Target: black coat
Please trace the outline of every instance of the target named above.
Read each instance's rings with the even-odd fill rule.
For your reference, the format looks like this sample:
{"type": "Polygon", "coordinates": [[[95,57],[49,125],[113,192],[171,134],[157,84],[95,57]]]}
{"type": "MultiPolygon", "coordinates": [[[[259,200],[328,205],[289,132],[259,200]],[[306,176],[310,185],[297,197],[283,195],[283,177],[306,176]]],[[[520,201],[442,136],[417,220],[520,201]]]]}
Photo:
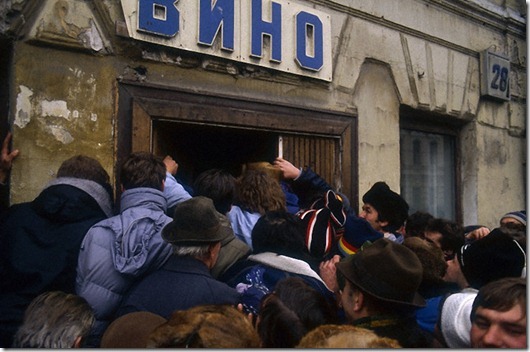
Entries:
{"type": "Polygon", "coordinates": [[[81,189],[94,189],[94,182],[78,179],[72,183],[79,184],[79,188],[70,184],[55,184],[43,190],[34,201],[13,205],[3,213],[0,222],[0,327],[1,347],[10,347],[13,335],[22,322],[24,311],[33,299],[43,292],[57,290],[75,294],[75,282],[78,252],[83,238],[90,227],[101,220],[107,218],[110,207],[110,196],[95,192],[90,194],[81,189]],[[102,201],[107,201],[107,213],[101,208],[102,201]],[[84,183],[91,186],[87,188],[83,187],[84,183]]]}

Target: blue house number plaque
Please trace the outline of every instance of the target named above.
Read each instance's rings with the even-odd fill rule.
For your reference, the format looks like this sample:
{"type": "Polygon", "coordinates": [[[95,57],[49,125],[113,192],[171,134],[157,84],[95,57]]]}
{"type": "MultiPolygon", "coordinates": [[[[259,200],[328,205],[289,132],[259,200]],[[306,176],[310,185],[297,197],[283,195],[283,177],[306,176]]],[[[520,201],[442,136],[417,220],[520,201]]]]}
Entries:
{"type": "Polygon", "coordinates": [[[486,50],[480,53],[481,71],[481,95],[499,100],[510,101],[510,63],[509,59],[497,53],[492,52],[488,50],[486,50]]]}

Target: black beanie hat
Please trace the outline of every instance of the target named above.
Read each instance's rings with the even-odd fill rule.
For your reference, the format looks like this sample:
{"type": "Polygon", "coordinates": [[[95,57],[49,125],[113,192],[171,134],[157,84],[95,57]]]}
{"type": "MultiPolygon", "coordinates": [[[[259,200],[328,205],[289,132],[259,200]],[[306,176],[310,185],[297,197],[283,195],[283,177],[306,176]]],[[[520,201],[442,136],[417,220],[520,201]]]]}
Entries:
{"type": "Polygon", "coordinates": [[[526,262],[525,248],[515,241],[511,236],[507,234],[500,228],[496,228],[486,236],[469,244],[462,246],[457,255],[463,274],[471,287],[479,289],[486,284],[495,280],[507,277],[520,277],[525,274],[526,262]]]}
{"type": "Polygon", "coordinates": [[[363,202],[371,205],[376,209],[379,214],[379,219],[382,221],[388,221],[388,224],[385,228],[386,231],[395,231],[403,225],[408,216],[409,206],[405,200],[398,194],[392,191],[386,183],[381,181],[375,183],[370,190],[365,193],[362,198],[363,202]]]}

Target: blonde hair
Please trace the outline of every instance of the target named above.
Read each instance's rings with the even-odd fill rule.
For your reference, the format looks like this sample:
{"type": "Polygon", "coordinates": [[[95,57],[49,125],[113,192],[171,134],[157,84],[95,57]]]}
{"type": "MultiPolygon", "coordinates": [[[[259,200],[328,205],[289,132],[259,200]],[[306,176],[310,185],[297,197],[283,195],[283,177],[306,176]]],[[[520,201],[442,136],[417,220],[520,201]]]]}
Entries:
{"type": "Polygon", "coordinates": [[[304,336],[296,347],[299,348],[402,348],[396,340],[385,337],[381,337],[371,330],[350,325],[342,325],[326,324],[318,327],[304,336]]]}
{"type": "Polygon", "coordinates": [[[243,164],[242,169],[242,171],[243,175],[246,171],[253,170],[265,172],[267,174],[271,177],[279,182],[280,181],[282,176],[282,172],[279,168],[268,162],[262,161],[260,162],[254,162],[243,164]]]}

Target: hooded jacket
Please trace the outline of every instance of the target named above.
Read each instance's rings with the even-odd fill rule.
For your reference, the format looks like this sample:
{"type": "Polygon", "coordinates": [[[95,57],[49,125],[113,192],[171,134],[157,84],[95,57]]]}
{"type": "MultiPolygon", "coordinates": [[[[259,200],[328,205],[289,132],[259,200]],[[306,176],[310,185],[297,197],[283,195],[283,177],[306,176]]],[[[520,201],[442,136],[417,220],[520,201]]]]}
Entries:
{"type": "Polygon", "coordinates": [[[0,315],[1,347],[10,347],[11,338],[22,321],[24,312],[34,297],[46,291],[58,290],[75,294],[76,265],[81,242],[90,227],[96,223],[112,215],[112,204],[110,194],[98,183],[84,179],[70,178],[56,178],[47,185],[34,201],[12,205],[0,218],[0,315]]]}
{"type": "Polygon", "coordinates": [[[172,219],[165,214],[166,208],[166,199],[161,191],[151,188],[133,188],[122,193],[120,204],[120,214],[100,222],[93,226],[86,235],[81,245],[77,269],[76,289],[77,294],[85,298],[94,310],[96,318],[100,323],[112,319],[115,311],[120,304],[123,297],[134,283],[142,276],[162,266],[172,254],[172,246],[161,238],[161,231],[172,219]]]}

